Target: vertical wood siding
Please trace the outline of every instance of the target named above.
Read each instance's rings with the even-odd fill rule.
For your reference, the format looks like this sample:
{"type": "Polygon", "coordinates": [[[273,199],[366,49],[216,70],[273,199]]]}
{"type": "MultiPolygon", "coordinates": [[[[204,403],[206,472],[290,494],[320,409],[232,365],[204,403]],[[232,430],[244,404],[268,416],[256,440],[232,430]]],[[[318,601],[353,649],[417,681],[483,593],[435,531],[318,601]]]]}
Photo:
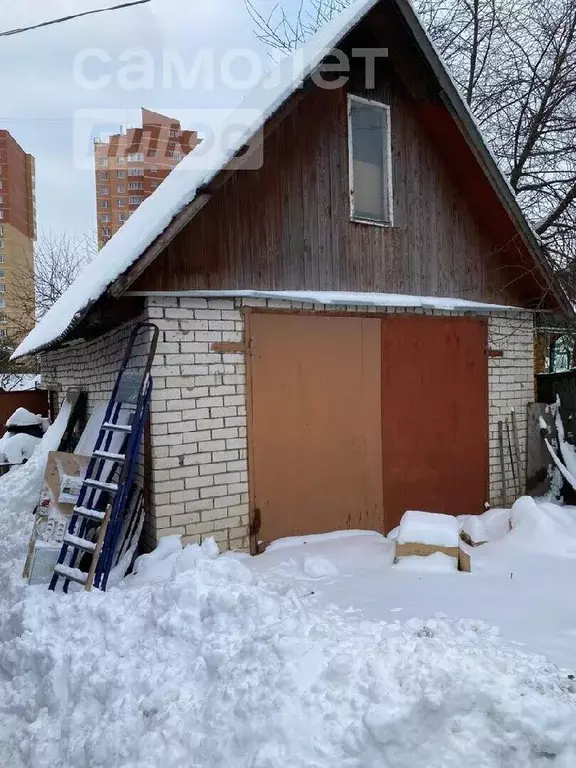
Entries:
{"type": "MultiPolygon", "coordinates": [[[[238,171],[215,194],[209,203],[132,286],[137,290],[228,289],[300,289],[374,291],[460,297],[477,300],[508,302],[525,305],[541,297],[542,291],[531,278],[521,279],[505,263],[517,264],[526,258],[515,247],[502,249],[515,236],[511,224],[444,106],[434,97],[413,94],[425,90],[425,74],[406,76],[407,69],[419,70],[409,42],[391,22],[387,27],[390,58],[379,67],[376,90],[367,93],[353,76],[349,90],[390,104],[392,131],[392,170],[394,190],[394,227],[388,228],[350,222],[347,119],[347,89],[323,90],[315,86],[293,98],[293,108],[264,141],[264,166],[258,171],[238,171]],[[416,80],[410,88],[409,76],[416,80]]],[[[367,31],[376,36],[379,26],[372,21],[367,31]]],[[[358,43],[368,38],[359,30],[355,31],[358,43]]]]}

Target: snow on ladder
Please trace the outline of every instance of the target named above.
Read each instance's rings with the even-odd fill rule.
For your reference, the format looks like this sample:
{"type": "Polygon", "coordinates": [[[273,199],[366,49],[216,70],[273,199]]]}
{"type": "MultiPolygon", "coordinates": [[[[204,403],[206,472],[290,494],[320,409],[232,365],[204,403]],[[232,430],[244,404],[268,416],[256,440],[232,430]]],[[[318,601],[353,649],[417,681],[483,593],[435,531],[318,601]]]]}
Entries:
{"type": "Polygon", "coordinates": [[[94,586],[105,591],[110,572],[122,553],[127,552],[126,539],[133,540],[143,505],[142,491],[135,491],[134,480],[138,452],[149,412],[152,388],[151,366],[155,355],[159,334],[159,328],[152,323],[139,323],[133,329],[80,491],[49,588],[55,590],[59,580],[63,578],[63,591],[67,593],[70,582],[79,583],[89,590],[94,586]],[[136,341],[143,331],[150,332],[149,351],[140,370],[129,369],[136,341]],[[87,570],[82,569],[85,557],[91,559],[87,570]]]}

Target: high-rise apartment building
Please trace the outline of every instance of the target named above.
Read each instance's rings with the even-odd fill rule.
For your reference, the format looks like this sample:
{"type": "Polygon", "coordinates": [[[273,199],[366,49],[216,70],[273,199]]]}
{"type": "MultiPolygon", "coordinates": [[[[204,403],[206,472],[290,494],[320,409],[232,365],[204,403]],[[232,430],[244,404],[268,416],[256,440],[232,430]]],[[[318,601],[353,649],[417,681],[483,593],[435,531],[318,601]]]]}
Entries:
{"type": "Polygon", "coordinates": [[[179,121],[142,108],[142,128],[131,128],[124,132],[110,136],[105,140],[97,139],[94,144],[97,208],[98,240],[101,248],[137,208],[153,192],[172,170],[199,142],[197,133],[193,131],[183,131],[179,121]]]}
{"type": "Polygon", "coordinates": [[[8,338],[11,342],[18,341],[35,326],[34,253],[33,247],[36,236],[35,201],[35,169],[34,158],[23,150],[7,130],[0,130],[0,340],[8,338]]]}

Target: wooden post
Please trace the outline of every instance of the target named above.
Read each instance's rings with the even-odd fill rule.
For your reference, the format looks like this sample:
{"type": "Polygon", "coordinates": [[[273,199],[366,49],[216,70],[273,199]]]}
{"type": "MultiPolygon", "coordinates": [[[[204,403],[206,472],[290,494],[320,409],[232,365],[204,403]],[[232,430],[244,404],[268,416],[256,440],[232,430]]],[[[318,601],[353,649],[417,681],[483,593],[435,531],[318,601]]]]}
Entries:
{"type": "Polygon", "coordinates": [[[105,515],[101,525],[94,553],[92,559],[85,586],[85,591],[91,591],[93,587],[95,577],[95,573],[103,545],[110,518],[112,506],[108,505],[105,515]]]}
{"type": "Polygon", "coordinates": [[[503,423],[500,419],[498,423],[498,433],[500,452],[501,480],[501,503],[503,508],[506,507],[507,501],[507,489],[505,469],[505,454],[503,428],[503,423]]]}
{"type": "Polygon", "coordinates": [[[514,448],[516,461],[516,466],[517,486],[518,496],[523,495],[524,490],[521,473],[521,457],[517,425],[516,413],[514,408],[511,408],[511,414],[512,432],[514,444],[514,448]]]}
{"type": "Polygon", "coordinates": [[[517,483],[515,462],[513,450],[509,418],[505,418],[505,424],[507,441],[508,445],[508,451],[512,474],[513,484],[513,489],[515,497],[517,497],[518,484],[517,483]]]}

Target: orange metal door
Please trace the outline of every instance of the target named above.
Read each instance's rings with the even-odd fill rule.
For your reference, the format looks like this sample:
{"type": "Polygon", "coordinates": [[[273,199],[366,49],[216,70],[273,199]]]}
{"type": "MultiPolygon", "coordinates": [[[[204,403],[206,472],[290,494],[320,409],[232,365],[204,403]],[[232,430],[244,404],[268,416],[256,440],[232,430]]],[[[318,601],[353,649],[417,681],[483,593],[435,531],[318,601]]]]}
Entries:
{"type": "Polygon", "coordinates": [[[487,496],[488,476],[488,399],[487,324],[480,319],[409,316],[389,316],[382,321],[382,397],[383,487],[386,527],[389,531],[398,524],[404,511],[411,509],[446,513],[454,515],[482,513],[487,496]]]}
{"type": "Polygon", "coordinates": [[[338,529],[383,529],[382,479],[381,380],[381,320],[374,318],[252,313],[249,322],[251,345],[250,378],[251,394],[250,465],[252,503],[259,521],[258,541],[267,542],[284,536],[326,532],[338,529]]]}

